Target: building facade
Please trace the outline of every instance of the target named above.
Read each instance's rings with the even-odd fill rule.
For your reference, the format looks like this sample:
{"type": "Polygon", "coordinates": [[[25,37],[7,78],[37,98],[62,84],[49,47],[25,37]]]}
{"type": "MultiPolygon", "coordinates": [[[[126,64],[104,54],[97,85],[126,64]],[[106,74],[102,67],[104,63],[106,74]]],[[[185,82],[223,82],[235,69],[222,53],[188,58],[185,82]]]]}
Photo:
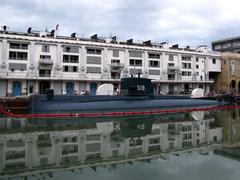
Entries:
{"type": "Polygon", "coordinates": [[[222,69],[220,74],[217,76],[216,81],[216,90],[221,90],[221,91],[226,93],[229,94],[239,95],[240,89],[240,54],[236,53],[232,53],[226,52],[221,54],[221,60],[222,66],[221,64],[222,69]]]}
{"type": "Polygon", "coordinates": [[[185,91],[190,91],[195,88],[202,87],[207,94],[210,90],[210,86],[214,83],[210,73],[220,72],[221,68],[220,55],[215,52],[211,52],[202,47],[195,50],[187,48],[181,49],[175,46],[170,47],[168,44],[153,44],[149,41],[139,44],[133,43],[131,39],[126,42],[118,42],[114,36],[112,39],[100,39],[95,35],[88,39],[78,38],[74,32],[71,37],[57,36],[54,30],[51,33],[47,32],[33,32],[29,28],[27,33],[11,32],[4,30],[0,31],[0,96],[14,96],[36,94],[40,94],[44,93],[46,89],[54,89],[54,94],[60,94],[64,91],[68,94],[72,94],[84,90],[94,95],[98,86],[106,82],[114,84],[115,89],[120,87],[120,78],[127,77],[140,73],[142,77],[151,78],[154,85],[154,93],[173,94],[185,91]]]}
{"type": "Polygon", "coordinates": [[[217,40],[212,42],[212,48],[214,51],[225,52],[240,53],[240,37],[234,37],[225,39],[219,40],[217,40]]]}

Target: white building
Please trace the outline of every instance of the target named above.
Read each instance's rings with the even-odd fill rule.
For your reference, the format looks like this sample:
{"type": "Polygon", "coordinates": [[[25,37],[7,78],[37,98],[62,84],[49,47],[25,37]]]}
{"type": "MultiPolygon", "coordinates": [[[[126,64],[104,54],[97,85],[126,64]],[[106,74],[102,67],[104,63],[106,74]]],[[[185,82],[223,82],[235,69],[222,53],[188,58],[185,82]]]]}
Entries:
{"type": "Polygon", "coordinates": [[[166,44],[153,44],[149,41],[139,44],[133,43],[131,39],[126,42],[118,42],[115,37],[106,40],[100,39],[95,35],[90,39],[78,38],[74,32],[70,37],[57,36],[54,30],[51,33],[47,32],[32,32],[30,27],[27,33],[11,32],[4,30],[0,31],[0,96],[10,96],[27,95],[35,93],[42,93],[49,88],[54,89],[54,94],[61,94],[64,90],[69,94],[83,90],[89,91],[91,94],[95,94],[97,87],[106,81],[114,84],[115,88],[119,87],[120,78],[136,74],[141,73],[143,77],[151,78],[154,85],[154,92],[156,93],[171,94],[200,87],[208,93],[211,86],[214,82],[212,78],[215,73],[221,73],[220,55],[215,52],[211,52],[201,47],[193,51],[189,47],[182,49],[175,45],[171,47],[166,44]]]}

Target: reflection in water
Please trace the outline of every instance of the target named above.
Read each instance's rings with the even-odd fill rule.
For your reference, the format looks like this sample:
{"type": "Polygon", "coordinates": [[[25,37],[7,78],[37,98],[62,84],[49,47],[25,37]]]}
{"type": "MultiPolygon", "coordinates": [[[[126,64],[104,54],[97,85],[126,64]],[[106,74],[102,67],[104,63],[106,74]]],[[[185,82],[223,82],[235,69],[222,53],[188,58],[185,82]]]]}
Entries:
{"type": "Polygon", "coordinates": [[[168,155],[178,155],[186,152],[197,151],[202,155],[206,155],[213,150],[219,154],[235,155],[227,152],[232,152],[234,148],[229,145],[223,147],[222,140],[229,142],[238,139],[240,122],[239,113],[236,109],[233,116],[232,111],[222,110],[224,111],[182,113],[163,115],[137,116],[133,117],[91,118],[86,119],[82,118],[60,119],[24,119],[2,118],[0,122],[1,133],[0,136],[0,172],[2,177],[28,176],[33,175],[44,177],[53,176],[54,171],[80,169],[86,167],[90,167],[95,170],[101,166],[115,168],[118,164],[129,163],[136,161],[149,161],[154,158],[168,159],[168,155]]]}

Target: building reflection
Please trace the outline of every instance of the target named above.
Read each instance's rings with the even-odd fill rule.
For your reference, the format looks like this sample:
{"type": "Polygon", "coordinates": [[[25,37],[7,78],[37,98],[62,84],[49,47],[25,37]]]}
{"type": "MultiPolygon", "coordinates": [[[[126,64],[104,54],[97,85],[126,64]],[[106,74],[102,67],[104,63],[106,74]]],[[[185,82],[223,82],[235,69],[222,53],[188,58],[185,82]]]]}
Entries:
{"type": "Polygon", "coordinates": [[[223,142],[224,142],[221,148],[219,149],[214,150],[214,153],[225,157],[231,159],[240,160],[240,113],[240,109],[236,108],[233,109],[217,111],[214,115],[215,119],[218,119],[219,122],[223,128],[223,142]]]}
{"type": "Polygon", "coordinates": [[[183,113],[164,115],[115,118],[116,117],[102,119],[98,118],[92,119],[51,119],[45,120],[41,119],[29,120],[23,120],[6,118],[1,120],[0,129],[1,127],[0,142],[0,172],[3,177],[14,177],[14,175],[45,175],[58,170],[72,170],[87,167],[91,167],[95,169],[99,166],[108,166],[115,167],[120,163],[124,163],[136,161],[148,161],[153,158],[159,157],[165,159],[171,154],[178,154],[195,150],[203,154],[207,154],[210,149],[215,145],[219,145],[222,140],[222,127],[215,126],[215,120],[210,112],[194,112],[192,113],[183,113]]]}

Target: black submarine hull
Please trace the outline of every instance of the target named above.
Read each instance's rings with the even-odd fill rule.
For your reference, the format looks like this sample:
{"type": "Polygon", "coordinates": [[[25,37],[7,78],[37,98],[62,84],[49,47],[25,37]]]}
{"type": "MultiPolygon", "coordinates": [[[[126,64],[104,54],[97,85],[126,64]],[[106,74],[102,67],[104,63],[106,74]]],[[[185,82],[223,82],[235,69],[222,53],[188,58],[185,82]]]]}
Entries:
{"type": "Polygon", "coordinates": [[[134,111],[138,111],[150,109],[163,109],[187,107],[208,106],[217,106],[222,104],[216,100],[194,99],[188,97],[180,96],[154,96],[156,97],[139,96],[133,97],[135,96],[77,96],[71,95],[67,96],[61,95],[55,95],[50,101],[43,95],[33,95],[29,101],[29,109],[30,113],[46,113],[81,112],[105,112],[134,111]]]}

